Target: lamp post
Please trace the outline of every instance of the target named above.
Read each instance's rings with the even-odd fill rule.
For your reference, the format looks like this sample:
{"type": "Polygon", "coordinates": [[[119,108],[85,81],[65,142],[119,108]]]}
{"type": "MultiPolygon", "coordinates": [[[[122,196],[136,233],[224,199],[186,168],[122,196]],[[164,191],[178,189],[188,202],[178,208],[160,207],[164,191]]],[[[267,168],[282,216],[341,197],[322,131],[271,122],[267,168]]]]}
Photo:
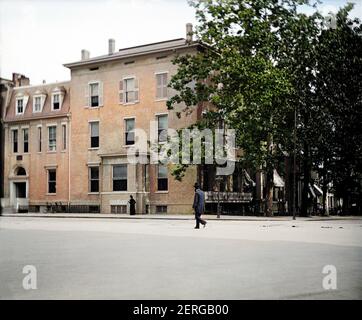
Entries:
{"type": "Polygon", "coordinates": [[[220,200],[220,183],[223,179],[223,177],[221,176],[216,176],[215,180],[218,182],[218,194],[217,211],[217,218],[220,218],[221,211],[220,200]]]}

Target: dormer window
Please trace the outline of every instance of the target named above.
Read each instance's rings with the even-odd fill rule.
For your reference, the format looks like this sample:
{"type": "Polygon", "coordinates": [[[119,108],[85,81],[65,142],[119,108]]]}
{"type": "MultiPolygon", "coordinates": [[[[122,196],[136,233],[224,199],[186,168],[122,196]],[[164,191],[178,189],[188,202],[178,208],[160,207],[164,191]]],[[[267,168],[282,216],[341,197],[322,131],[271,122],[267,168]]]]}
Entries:
{"type": "Polygon", "coordinates": [[[29,96],[23,93],[20,92],[16,94],[15,105],[15,114],[18,115],[23,115],[26,109],[27,104],[29,97],[29,96]]]}
{"type": "Polygon", "coordinates": [[[52,92],[51,111],[57,111],[61,110],[63,101],[64,101],[65,91],[66,90],[62,87],[60,88],[58,87],[53,90],[52,91],[52,92]]]}
{"type": "Polygon", "coordinates": [[[47,94],[44,92],[40,90],[38,90],[34,93],[33,98],[33,113],[35,113],[42,112],[45,102],[47,94]]]}
{"type": "Polygon", "coordinates": [[[60,103],[59,94],[54,94],[53,97],[53,110],[59,110],[60,108],[60,103]]]}
{"type": "Polygon", "coordinates": [[[24,102],[23,98],[18,98],[16,101],[16,114],[23,114],[24,112],[24,102]]]}
{"type": "Polygon", "coordinates": [[[34,112],[40,112],[41,110],[41,97],[39,96],[35,97],[34,98],[34,112]]]}

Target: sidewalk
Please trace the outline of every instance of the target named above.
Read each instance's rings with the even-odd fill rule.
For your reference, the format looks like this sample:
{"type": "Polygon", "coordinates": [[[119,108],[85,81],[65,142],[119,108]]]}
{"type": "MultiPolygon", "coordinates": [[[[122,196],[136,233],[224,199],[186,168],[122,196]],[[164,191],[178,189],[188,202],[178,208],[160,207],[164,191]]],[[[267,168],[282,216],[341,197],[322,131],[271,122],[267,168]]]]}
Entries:
{"type": "MultiPolygon", "coordinates": [[[[146,214],[131,216],[128,214],[104,214],[82,213],[3,213],[1,217],[22,217],[45,218],[87,218],[94,219],[92,218],[105,219],[125,219],[140,220],[144,219],[165,220],[194,220],[194,215],[181,215],[153,214],[146,214]]],[[[207,220],[237,221],[291,221],[293,220],[291,216],[278,217],[250,216],[239,216],[223,215],[219,218],[215,215],[204,215],[203,217],[207,220]]],[[[316,216],[310,217],[297,217],[297,221],[320,221],[343,220],[362,220],[362,216],[330,216],[326,217],[316,216]]]]}

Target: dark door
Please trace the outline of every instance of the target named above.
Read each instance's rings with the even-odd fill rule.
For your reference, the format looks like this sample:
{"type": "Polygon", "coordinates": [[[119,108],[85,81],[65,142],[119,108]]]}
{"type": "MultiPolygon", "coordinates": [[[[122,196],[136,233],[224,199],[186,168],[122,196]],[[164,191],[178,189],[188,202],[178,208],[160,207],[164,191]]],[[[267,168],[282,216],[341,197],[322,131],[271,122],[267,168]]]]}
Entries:
{"type": "Polygon", "coordinates": [[[15,182],[16,190],[16,198],[26,198],[26,182],[17,182],[16,184],[15,182]]]}

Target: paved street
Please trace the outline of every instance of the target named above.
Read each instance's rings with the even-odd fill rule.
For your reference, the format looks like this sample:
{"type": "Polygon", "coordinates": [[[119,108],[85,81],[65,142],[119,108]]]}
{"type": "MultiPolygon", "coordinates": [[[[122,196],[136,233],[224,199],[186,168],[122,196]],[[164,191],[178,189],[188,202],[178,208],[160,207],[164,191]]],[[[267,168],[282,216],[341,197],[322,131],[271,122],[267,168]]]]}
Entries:
{"type": "Polygon", "coordinates": [[[205,229],[194,230],[192,220],[130,220],[106,219],[6,217],[0,217],[0,299],[7,299],[181,299],[362,299],[362,220],[308,221],[210,221],[205,229]],[[324,290],[322,284],[324,275],[321,271],[325,265],[334,265],[337,270],[337,290],[324,290]],[[37,271],[37,290],[24,290],[22,284],[24,276],[22,272],[24,265],[34,265],[37,271]]]}

